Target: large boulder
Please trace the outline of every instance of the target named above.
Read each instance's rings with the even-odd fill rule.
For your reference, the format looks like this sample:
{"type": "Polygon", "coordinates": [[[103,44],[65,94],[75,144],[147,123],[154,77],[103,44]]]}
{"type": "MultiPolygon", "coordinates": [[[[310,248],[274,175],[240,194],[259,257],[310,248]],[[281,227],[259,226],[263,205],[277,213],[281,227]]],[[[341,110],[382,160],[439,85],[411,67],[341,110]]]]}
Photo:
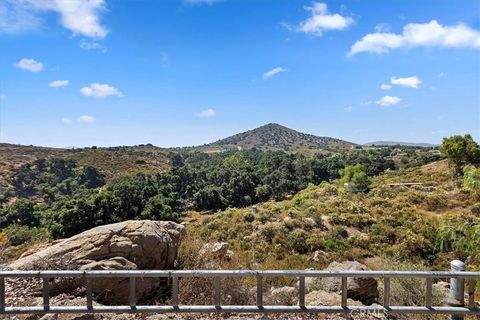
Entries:
{"type": "MultiPolygon", "coordinates": [[[[379,297],[378,284],[377,280],[375,278],[365,277],[349,277],[347,281],[347,297],[352,299],[361,301],[366,303],[370,303],[379,297]]],[[[356,261],[346,261],[341,263],[333,261],[325,270],[328,271],[364,271],[369,269],[366,266],[356,261]]],[[[329,292],[341,292],[341,279],[337,277],[328,277],[324,278],[321,278],[320,283],[323,289],[329,292]]]]}
{"type": "MultiPolygon", "coordinates": [[[[61,240],[46,248],[19,259],[9,265],[7,269],[22,270],[114,270],[155,270],[172,269],[175,261],[180,243],[186,232],[183,225],[167,221],[133,220],[108,225],[100,226],[84,232],[70,238],[61,240]]],[[[94,279],[93,289],[98,301],[108,304],[127,304],[129,280],[125,278],[115,278],[101,279],[94,279]]],[[[138,300],[144,300],[161,288],[161,281],[157,278],[138,278],[136,284],[136,295],[138,300]]],[[[84,279],[67,279],[51,283],[51,292],[57,294],[70,291],[75,286],[83,284],[84,279]]]]}

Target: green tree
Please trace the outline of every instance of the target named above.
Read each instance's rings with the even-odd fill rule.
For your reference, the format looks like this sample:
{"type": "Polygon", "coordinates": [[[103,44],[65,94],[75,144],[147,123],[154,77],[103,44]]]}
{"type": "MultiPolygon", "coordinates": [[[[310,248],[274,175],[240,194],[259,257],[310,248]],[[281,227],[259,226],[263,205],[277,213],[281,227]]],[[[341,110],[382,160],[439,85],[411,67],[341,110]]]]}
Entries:
{"type": "Polygon", "coordinates": [[[365,171],[365,167],[361,164],[356,164],[354,165],[348,165],[344,168],[339,171],[341,177],[340,181],[344,183],[344,184],[348,184],[348,190],[355,192],[364,192],[368,191],[369,187],[371,181],[370,178],[365,171]]]}
{"type": "Polygon", "coordinates": [[[35,206],[33,202],[27,199],[20,198],[13,203],[5,212],[3,217],[1,217],[1,224],[5,226],[12,224],[16,224],[24,226],[31,227],[37,226],[40,224],[40,220],[35,211],[35,206]]]}
{"type": "Polygon", "coordinates": [[[462,173],[463,167],[469,164],[476,165],[480,164],[480,147],[473,139],[471,135],[467,134],[463,136],[459,135],[455,135],[448,138],[444,138],[442,143],[441,150],[442,152],[450,162],[455,170],[455,174],[459,177],[462,173]]]}

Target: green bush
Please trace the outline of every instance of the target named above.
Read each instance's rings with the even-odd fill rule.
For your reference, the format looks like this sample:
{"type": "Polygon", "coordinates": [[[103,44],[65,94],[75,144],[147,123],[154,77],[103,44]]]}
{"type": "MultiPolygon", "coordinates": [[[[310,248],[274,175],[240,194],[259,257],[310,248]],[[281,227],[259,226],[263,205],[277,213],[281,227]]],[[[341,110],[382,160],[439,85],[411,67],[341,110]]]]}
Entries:
{"type": "Polygon", "coordinates": [[[13,224],[3,230],[6,235],[8,239],[8,244],[12,246],[16,246],[24,244],[42,241],[46,241],[50,239],[50,235],[46,228],[29,227],[13,224]]]}

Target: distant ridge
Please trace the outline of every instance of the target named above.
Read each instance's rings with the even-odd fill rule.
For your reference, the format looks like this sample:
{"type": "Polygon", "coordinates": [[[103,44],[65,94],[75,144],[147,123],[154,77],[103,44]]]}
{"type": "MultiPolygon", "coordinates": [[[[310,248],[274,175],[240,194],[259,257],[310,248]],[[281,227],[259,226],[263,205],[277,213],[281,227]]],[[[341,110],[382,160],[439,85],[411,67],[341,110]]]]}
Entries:
{"type": "Polygon", "coordinates": [[[438,144],[424,143],[406,142],[386,141],[377,141],[373,142],[370,142],[363,145],[368,146],[374,146],[372,145],[379,146],[394,146],[396,145],[405,146],[417,147],[432,148],[440,146],[438,144]]]}
{"type": "Polygon", "coordinates": [[[205,146],[210,147],[222,147],[228,149],[232,148],[241,149],[251,149],[255,148],[261,150],[280,150],[290,152],[298,152],[321,149],[329,151],[340,150],[346,150],[354,148],[356,144],[346,141],[329,137],[322,137],[304,133],[297,131],[275,123],[270,123],[260,127],[222,139],[205,146]]]}

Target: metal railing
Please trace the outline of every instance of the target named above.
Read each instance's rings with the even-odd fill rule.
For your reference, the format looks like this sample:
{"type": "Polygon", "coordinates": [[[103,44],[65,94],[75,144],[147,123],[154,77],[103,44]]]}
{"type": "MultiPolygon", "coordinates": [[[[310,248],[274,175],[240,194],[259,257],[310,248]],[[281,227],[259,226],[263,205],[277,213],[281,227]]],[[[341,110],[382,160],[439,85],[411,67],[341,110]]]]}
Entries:
{"type": "Polygon", "coordinates": [[[114,271],[0,271],[0,314],[45,314],[74,313],[217,313],[221,312],[236,313],[358,313],[369,314],[373,313],[394,314],[449,314],[461,319],[465,314],[480,315],[480,309],[475,302],[475,286],[480,277],[480,272],[466,272],[462,271],[446,272],[424,271],[337,271],[293,270],[215,270],[137,271],[118,270],[114,271]],[[43,306],[7,306],[5,298],[5,278],[42,278],[43,306]],[[356,277],[377,278],[383,280],[383,305],[361,306],[348,305],[347,294],[347,279],[356,277]],[[86,285],[86,301],[85,306],[56,306],[50,304],[50,281],[55,278],[84,278],[86,285]],[[322,278],[341,278],[341,304],[336,306],[310,305],[305,305],[306,288],[304,280],[309,277],[322,278]],[[129,304],[115,306],[93,305],[93,287],[97,278],[129,278],[129,304]],[[398,306],[390,304],[390,281],[397,278],[417,278],[426,279],[425,294],[425,304],[420,306],[398,306]],[[222,279],[234,277],[255,277],[257,285],[256,305],[222,305],[222,297],[221,284],[222,279]],[[293,306],[281,305],[264,305],[264,279],[269,277],[293,277],[298,279],[298,305],[293,306]],[[171,296],[169,305],[137,305],[136,289],[136,279],[147,277],[168,278],[171,282],[171,296]],[[179,300],[179,279],[188,277],[203,278],[208,277],[213,278],[213,305],[180,305],[179,300]],[[451,288],[461,288],[462,292],[451,292],[451,298],[457,301],[446,306],[432,306],[432,283],[435,278],[446,279],[451,279],[451,288]],[[468,299],[465,305],[463,287],[465,281],[468,286],[468,299]]]}

